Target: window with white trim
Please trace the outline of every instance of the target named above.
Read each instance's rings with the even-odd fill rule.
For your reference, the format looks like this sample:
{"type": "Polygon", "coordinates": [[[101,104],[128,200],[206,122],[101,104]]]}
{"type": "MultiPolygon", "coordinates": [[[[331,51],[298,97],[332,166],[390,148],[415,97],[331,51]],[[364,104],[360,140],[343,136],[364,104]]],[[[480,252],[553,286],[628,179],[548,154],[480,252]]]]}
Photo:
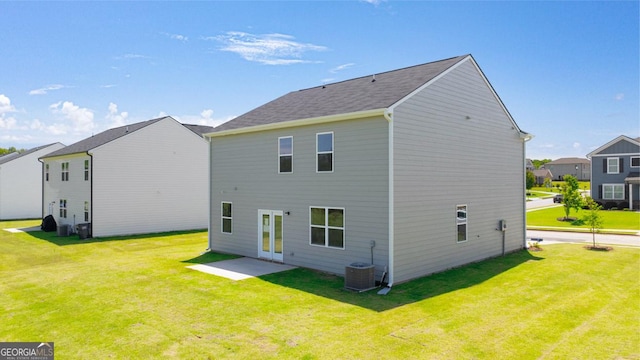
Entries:
{"type": "Polygon", "coordinates": [[[224,233],[231,234],[232,232],[232,203],[230,202],[222,202],[221,205],[221,232],[224,233]]]}
{"type": "Polygon", "coordinates": [[[603,184],[602,187],[603,194],[602,195],[602,199],[609,200],[625,200],[624,188],[624,184],[603,184]]]}
{"type": "Polygon", "coordinates": [[[325,133],[317,133],[316,136],[316,168],[317,172],[333,172],[334,158],[334,136],[333,132],[327,132],[325,133]]]}
{"type": "Polygon", "coordinates": [[[84,221],[87,222],[89,221],[89,203],[90,202],[86,201],[84,203],[84,221]]]}
{"type": "Polygon", "coordinates": [[[640,156],[632,156],[630,159],[631,167],[640,167],[640,156]]]}
{"type": "Polygon", "coordinates": [[[59,211],[60,218],[67,218],[67,200],[65,199],[60,199],[59,206],[59,211]]]}
{"type": "Polygon", "coordinates": [[[619,160],[618,156],[613,158],[607,158],[607,173],[610,174],[618,174],[619,172],[619,160]]]}
{"type": "Polygon", "coordinates": [[[462,242],[467,241],[467,205],[456,205],[456,215],[457,237],[457,242],[462,242]]]}
{"type": "Polygon", "coordinates": [[[89,180],[89,160],[84,160],[84,180],[87,181],[89,180]]]}
{"type": "Polygon", "coordinates": [[[278,137],[278,150],[279,160],[278,169],[278,173],[293,173],[293,139],[292,135],[287,137],[278,137]]]}
{"type": "Polygon", "coordinates": [[[344,208],[314,207],[310,207],[310,245],[344,249],[345,245],[345,240],[344,235],[345,227],[344,208]]]}
{"type": "Polygon", "coordinates": [[[69,162],[64,162],[62,163],[61,164],[61,181],[69,181],[69,162]]]}

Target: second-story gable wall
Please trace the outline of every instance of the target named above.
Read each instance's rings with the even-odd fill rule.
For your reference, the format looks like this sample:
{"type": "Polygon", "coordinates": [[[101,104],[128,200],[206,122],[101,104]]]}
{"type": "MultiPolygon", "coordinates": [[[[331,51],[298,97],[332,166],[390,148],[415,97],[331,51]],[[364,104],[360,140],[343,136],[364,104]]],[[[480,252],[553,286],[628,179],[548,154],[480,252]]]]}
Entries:
{"type": "Polygon", "coordinates": [[[395,281],[405,280],[501,254],[503,233],[497,229],[499,220],[507,220],[506,251],[512,251],[522,247],[524,242],[524,145],[519,133],[472,63],[468,60],[397,107],[393,116],[394,190],[394,223],[395,281]],[[456,205],[467,205],[467,241],[457,242],[456,205]]]}
{"type": "Polygon", "coordinates": [[[85,161],[89,161],[89,168],[91,159],[87,154],[72,154],[65,156],[43,159],[43,181],[44,191],[42,207],[43,207],[43,216],[52,214],[58,225],[66,225],[73,226],[81,223],[85,223],[84,216],[85,202],[91,202],[91,184],[90,179],[85,181],[84,169],[85,161]],[[61,217],[61,200],[66,200],[66,217],[61,217]],[[62,172],[62,163],[68,164],[68,170],[63,181],[62,172]],[[46,180],[46,169],[47,165],[49,166],[48,175],[48,180],[46,180]]]}
{"type": "Polygon", "coordinates": [[[375,241],[373,256],[379,278],[389,257],[386,251],[388,236],[388,177],[387,122],[383,117],[343,121],[234,135],[213,137],[211,141],[212,174],[210,183],[212,195],[210,241],[214,250],[234,253],[254,257],[258,257],[258,209],[283,211],[284,263],[304,266],[343,275],[346,266],[353,262],[371,262],[371,241],[375,241]],[[310,245],[310,206],[317,207],[344,208],[345,249],[329,248],[310,245]],[[334,171],[329,173],[317,173],[316,168],[316,133],[334,132],[334,171]],[[278,138],[293,136],[293,172],[286,174],[278,174],[278,138]],[[221,233],[221,205],[222,201],[232,203],[232,234],[221,233]]]}
{"type": "Polygon", "coordinates": [[[592,198],[605,205],[609,202],[618,203],[623,206],[629,206],[632,199],[634,208],[640,207],[640,188],[637,183],[629,185],[625,179],[631,174],[640,172],[640,167],[632,165],[632,158],[640,158],[640,146],[637,145],[623,139],[599,151],[591,156],[591,194],[592,198]],[[622,198],[608,196],[612,193],[610,192],[606,195],[603,186],[616,188],[616,193],[622,193],[622,198]],[[618,172],[609,172],[608,165],[608,159],[616,159],[618,166],[618,172]]]}

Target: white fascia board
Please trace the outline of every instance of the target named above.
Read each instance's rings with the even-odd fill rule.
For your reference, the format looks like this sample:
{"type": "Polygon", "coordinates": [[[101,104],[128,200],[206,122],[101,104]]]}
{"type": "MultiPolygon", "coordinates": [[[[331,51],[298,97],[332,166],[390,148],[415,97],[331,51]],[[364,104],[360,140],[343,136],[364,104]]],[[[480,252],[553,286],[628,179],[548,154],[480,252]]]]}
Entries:
{"type": "Polygon", "coordinates": [[[379,109],[375,109],[341,114],[294,120],[267,124],[226,130],[217,132],[206,133],[202,136],[209,138],[219,137],[239,134],[256,132],[293,127],[305,125],[319,124],[342,121],[379,116],[384,116],[386,110],[384,107],[379,109]]]}

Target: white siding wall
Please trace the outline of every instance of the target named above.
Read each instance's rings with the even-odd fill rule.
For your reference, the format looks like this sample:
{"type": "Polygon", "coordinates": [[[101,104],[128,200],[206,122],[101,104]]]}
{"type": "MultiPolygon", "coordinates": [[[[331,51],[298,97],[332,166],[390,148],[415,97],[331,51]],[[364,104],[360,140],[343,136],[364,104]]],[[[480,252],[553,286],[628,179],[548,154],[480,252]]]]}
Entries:
{"type": "Polygon", "coordinates": [[[467,61],[396,108],[394,113],[395,231],[395,281],[402,281],[501,254],[502,248],[502,233],[496,230],[499,220],[506,219],[508,224],[506,235],[506,252],[522,248],[524,228],[523,141],[472,63],[467,61]],[[458,243],[456,235],[456,208],[458,204],[468,205],[468,242],[458,243]]]}
{"type": "Polygon", "coordinates": [[[49,164],[49,181],[44,181],[44,194],[42,203],[44,216],[49,215],[51,210],[54,217],[58,225],[67,224],[73,227],[75,224],[84,223],[84,201],[90,201],[91,196],[90,191],[90,181],[84,180],[84,161],[90,159],[88,155],[84,154],[73,154],[68,156],[44,159],[44,165],[49,164]],[[69,162],[69,181],[62,181],[61,175],[63,162],[69,162]],[[60,218],[60,199],[67,199],[67,218],[60,218]]]}
{"type": "Polygon", "coordinates": [[[42,190],[42,165],[38,160],[38,158],[48,153],[59,149],[63,147],[59,142],[45,148],[20,157],[0,165],[0,220],[15,219],[40,218],[41,214],[42,190]]]}
{"type": "Polygon", "coordinates": [[[229,136],[212,138],[212,207],[210,236],[212,249],[253,257],[258,257],[258,209],[290,211],[290,215],[284,215],[284,262],[344,275],[345,266],[353,262],[371,262],[370,240],[375,240],[374,259],[379,277],[388,261],[388,180],[387,121],[382,118],[373,118],[229,136]],[[325,248],[309,245],[309,206],[345,208],[345,249],[325,248]],[[316,133],[334,131],[334,173],[316,173],[315,165],[316,133]],[[278,137],[293,136],[293,174],[278,174],[278,137]],[[220,201],[233,202],[233,234],[221,233],[220,201]]]}
{"type": "Polygon", "coordinates": [[[206,228],[208,215],[207,170],[207,142],[177,122],[171,119],[164,119],[97,148],[93,152],[93,236],[104,236],[206,228]]]}

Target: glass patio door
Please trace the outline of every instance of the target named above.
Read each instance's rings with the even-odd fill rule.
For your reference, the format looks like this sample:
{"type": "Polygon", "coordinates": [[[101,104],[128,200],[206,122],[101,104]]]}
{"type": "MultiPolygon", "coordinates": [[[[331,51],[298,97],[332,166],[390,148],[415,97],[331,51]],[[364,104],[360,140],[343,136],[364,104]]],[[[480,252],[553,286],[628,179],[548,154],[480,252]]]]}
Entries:
{"type": "Polygon", "coordinates": [[[259,210],[258,242],[259,252],[259,257],[275,261],[283,262],[283,212],[275,210],[259,210]]]}

